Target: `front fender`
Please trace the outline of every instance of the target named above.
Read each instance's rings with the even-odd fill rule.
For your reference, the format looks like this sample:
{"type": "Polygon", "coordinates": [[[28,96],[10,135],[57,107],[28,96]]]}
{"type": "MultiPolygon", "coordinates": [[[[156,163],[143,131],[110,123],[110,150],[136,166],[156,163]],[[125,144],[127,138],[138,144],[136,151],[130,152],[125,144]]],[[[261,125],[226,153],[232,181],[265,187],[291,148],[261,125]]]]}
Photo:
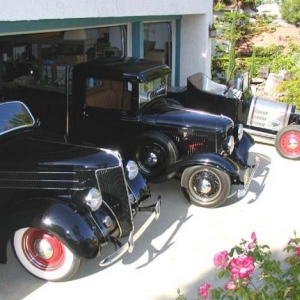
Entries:
{"type": "Polygon", "coordinates": [[[85,259],[93,259],[99,254],[98,240],[96,236],[84,218],[78,214],[74,212],[71,208],[67,206],[62,203],[54,203],[49,206],[42,216],[40,223],[40,228],[51,233],[61,240],[74,254],[80,258],[85,259]]]}
{"type": "Polygon", "coordinates": [[[232,156],[234,161],[237,163],[241,164],[243,168],[244,167],[250,165],[254,164],[253,163],[248,161],[249,157],[249,151],[251,147],[255,144],[255,142],[252,136],[248,133],[244,131],[243,134],[242,138],[235,146],[234,155],[232,156]]]}
{"type": "Polygon", "coordinates": [[[127,182],[128,188],[131,193],[134,197],[135,202],[138,204],[139,204],[150,199],[151,195],[150,189],[149,186],[146,181],[143,177],[140,172],[139,172],[137,176],[132,180],[127,179],[127,182]]]}
{"type": "Polygon", "coordinates": [[[7,208],[7,214],[0,232],[0,237],[1,241],[0,246],[0,263],[7,263],[7,258],[6,247],[9,240],[13,233],[19,229],[29,227],[40,228],[53,234],[66,244],[65,245],[76,255],[81,258],[90,259],[96,257],[99,251],[97,238],[83,217],[79,215],[68,206],[54,199],[27,198],[22,200],[7,208]]]}
{"type": "Polygon", "coordinates": [[[172,178],[177,174],[183,172],[186,168],[199,165],[204,166],[208,166],[213,167],[222,171],[228,174],[233,180],[238,179],[239,175],[239,167],[234,161],[227,157],[224,157],[218,154],[212,153],[202,153],[200,154],[193,154],[184,156],[179,160],[173,164],[168,167],[164,173],[158,179],[159,182],[162,182],[172,178]]]}

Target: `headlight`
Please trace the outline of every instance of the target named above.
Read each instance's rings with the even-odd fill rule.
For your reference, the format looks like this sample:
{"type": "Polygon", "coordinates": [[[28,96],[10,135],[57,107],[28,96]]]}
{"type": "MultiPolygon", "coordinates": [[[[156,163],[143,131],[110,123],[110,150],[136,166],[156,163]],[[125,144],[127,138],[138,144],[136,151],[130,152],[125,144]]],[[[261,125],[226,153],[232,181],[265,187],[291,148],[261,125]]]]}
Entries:
{"type": "Polygon", "coordinates": [[[243,125],[241,124],[237,124],[239,125],[234,126],[233,131],[233,135],[236,142],[241,140],[243,135],[243,125]]]}
{"type": "Polygon", "coordinates": [[[137,176],[139,171],[138,168],[137,164],[133,161],[129,160],[126,165],[126,169],[127,175],[129,179],[129,180],[133,180],[137,176]]]}
{"type": "Polygon", "coordinates": [[[232,136],[228,136],[230,137],[227,137],[224,141],[222,145],[224,151],[229,155],[231,155],[234,149],[234,145],[235,145],[234,141],[234,137],[232,136]]]}
{"type": "Polygon", "coordinates": [[[90,207],[92,211],[94,211],[98,210],[102,203],[102,201],[103,201],[101,192],[97,189],[95,188],[91,188],[88,193],[86,197],[85,198],[85,203],[90,207]]]}

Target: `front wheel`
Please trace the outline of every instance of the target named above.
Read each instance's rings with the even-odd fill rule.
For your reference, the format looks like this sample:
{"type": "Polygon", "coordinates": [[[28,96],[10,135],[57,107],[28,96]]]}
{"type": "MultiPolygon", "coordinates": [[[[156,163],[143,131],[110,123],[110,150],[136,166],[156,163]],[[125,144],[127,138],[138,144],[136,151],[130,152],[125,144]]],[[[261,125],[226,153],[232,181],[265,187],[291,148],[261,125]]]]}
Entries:
{"type": "Polygon", "coordinates": [[[231,181],[229,175],[217,169],[211,167],[203,166],[196,166],[185,169],[181,178],[181,187],[183,192],[186,197],[192,204],[205,208],[212,208],[219,207],[227,198],[229,194],[231,185],[231,181]]]}
{"type": "Polygon", "coordinates": [[[71,278],[78,270],[81,261],[57,238],[51,234],[43,230],[36,228],[23,228],[15,232],[12,242],[12,247],[17,258],[23,267],[34,276],[43,280],[59,282],[60,281],[65,281],[71,278]]]}
{"type": "Polygon", "coordinates": [[[298,160],[300,157],[300,126],[298,125],[290,125],[281,129],[277,134],[275,140],[275,147],[280,156],[281,156],[285,158],[293,160],[298,160]]]}

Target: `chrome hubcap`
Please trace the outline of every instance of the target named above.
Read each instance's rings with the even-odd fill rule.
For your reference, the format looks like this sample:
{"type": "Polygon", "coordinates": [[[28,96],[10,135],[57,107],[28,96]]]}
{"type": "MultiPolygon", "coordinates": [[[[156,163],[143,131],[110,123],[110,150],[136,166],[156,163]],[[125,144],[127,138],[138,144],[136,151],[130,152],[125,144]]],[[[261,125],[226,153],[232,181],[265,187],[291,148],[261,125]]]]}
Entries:
{"type": "Polygon", "coordinates": [[[199,189],[202,194],[207,194],[211,191],[212,187],[210,181],[209,181],[205,179],[201,180],[199,183],[199,187],[198,187],[199,189]]]}
{"type": "Polygon", "coordinates": [[[157,156],[152,152],[153,153],[149,153],[149,156],[147,158],[147,163],[149,166],[153,166],[153,165],[157,164],[158,160],[157,156]]]}
{"type": "Polygon", "coordinates": [[[288,143],[287,147],[292,150],[295,150],[298,146],[298,141],[296,139],[292,138],[288,141],[288,143]]]}
{"type": "Polygon", "coordinates": [[[52,247],[50,243],[46,240],[38,240],[37,242],[36,240],[35,247],[34,245],[35,250],[39,257],[43,258],[44,259],[50,259],[53,255],[54,252],[52,247]]]}

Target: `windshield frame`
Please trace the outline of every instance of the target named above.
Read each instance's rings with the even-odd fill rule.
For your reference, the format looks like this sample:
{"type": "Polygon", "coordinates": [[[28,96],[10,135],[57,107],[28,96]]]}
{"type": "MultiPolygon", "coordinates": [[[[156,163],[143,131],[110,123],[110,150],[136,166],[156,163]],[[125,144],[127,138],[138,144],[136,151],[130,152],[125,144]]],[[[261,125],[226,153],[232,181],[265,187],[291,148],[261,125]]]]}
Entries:
{"type": "Polygon", "coordinates": [[[149,81],[141,82],[139,82],[138,87],[138,96],[139,108],[142,108],[145,104],[150,102],[158,98],[167,96],[167,92],[168,74],[164,74],[149,81]]]}

